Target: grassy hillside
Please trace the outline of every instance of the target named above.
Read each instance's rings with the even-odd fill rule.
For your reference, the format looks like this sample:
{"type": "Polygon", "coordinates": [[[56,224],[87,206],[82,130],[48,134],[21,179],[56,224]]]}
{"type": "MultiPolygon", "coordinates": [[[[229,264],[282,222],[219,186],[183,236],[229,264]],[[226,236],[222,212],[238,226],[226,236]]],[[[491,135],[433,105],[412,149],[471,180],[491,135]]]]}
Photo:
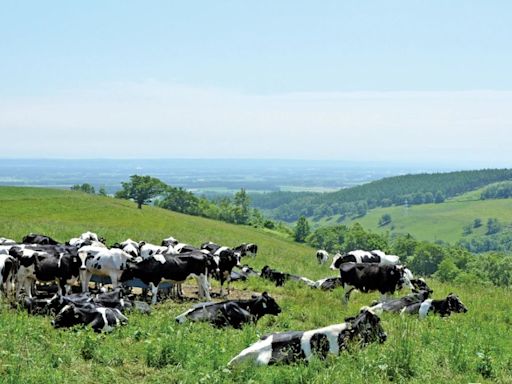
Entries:
{"type": "MultiPolygon", "coordinates": [[[[341,221],[341,223],[348,225],[358,222],[365,228],[374,231],[381,232],[386,231],[412,234],[416,239],[431,241],[442,240],[453,244],[463,237],[463,227],[472,223],[475,218],[481,218],[483,226],[473,231],[472,236],[484,235],[486,230],[486,223],[488,218],[496,218],[506,227],[512,225],[512,199],[488,200],[479,200],[476,196],[480,194],[477,190],[453,199],[448,200],[440,204],[429,204],[410,206],[406,209],[404,206],[383,208],[378,208],[371,210],[363,217],[341,221]],[[390,214],[393,222],[384,226],[379,226],[379,219],[385,214],[390,214]]],[[[337,223],[337,216],[327,220],[321,220],[318,225],[337,223]]]]}
{"type": "MultiPolygon", "coordinates": [[[[388,341],[381,345],[373,345],[362,351],[355,350],[323,361],[315,359],[310,363],[291,366],[226,369],[227,361],[262,335],[275,331],[310,329],[341,322],[380,295],[355,293],[347,308],[340,305],[340,292],[321,292],[292,283],[277,288],[257,278],[235,285],[238,296],[266,290],[281,304],[283,312],[279,317],[265,317],[256,325],[248,325],[241,331],[230,329],[216,330],[205,324],[176,325],[173,318],[192,304],[194,300],[181,303],[170,301],[157,305],[151,316],[130,314],[128,325],[107,335],[97,335],[89,330],[79,329],[64,331],[51,329],[49,317],[33,317],[11,309],[0,301],[0,383],[202,383],[331,383],[338,382],[361,383],[448,383],[488,382],[509,383],[512,376],[512,344],[510,336],[512,292],[508,289],[498,289],[477,285],[451,286],[429,281],[439,298],[450,292],[456,292],[469,308],[469,313],[444,319],[432,317],[420,322],[417,318],[383,315],[383,325],[388,334],[388,341]]],[[[244,241],[258,242],[261,251],[257,258],[249,261],[253,266],[259,267],[267,263],[279,269],[316,278],[333,275],[325,266],[315,265],[313,250],[262,231],[178,214],[149,207],[139,210],[130,202],[63,191],[11,188],[0,188],[0,235],[19,239],[30,231],[45,233],[62,241],[87,230],[96,231],[112,242],[128,237],[156,242],[168,235],[196,244],[208,240],[234,245],[244,241]]]]}

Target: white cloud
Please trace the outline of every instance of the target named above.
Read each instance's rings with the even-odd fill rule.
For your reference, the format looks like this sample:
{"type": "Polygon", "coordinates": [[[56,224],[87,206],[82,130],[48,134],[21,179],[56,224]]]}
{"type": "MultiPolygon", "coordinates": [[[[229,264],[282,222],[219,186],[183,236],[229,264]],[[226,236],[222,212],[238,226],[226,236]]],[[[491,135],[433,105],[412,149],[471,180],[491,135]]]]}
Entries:
{"type": "Polygon", "coordinates": [[[63,92],[59,94],[37,98],[0,100],[0,128],[3,140],[1,157],[74,157],[78,158],[119,157],[260,158],[288,158],[419,161],[489,161],[489,166],[511,162],[510,150],[512,143],[512,92],[498,91],[432,92],[373,92],[305,93],[254,95],[219,89],[201,89],[149,81],[144,83],[108,84],[93,90],[63,92]]]}

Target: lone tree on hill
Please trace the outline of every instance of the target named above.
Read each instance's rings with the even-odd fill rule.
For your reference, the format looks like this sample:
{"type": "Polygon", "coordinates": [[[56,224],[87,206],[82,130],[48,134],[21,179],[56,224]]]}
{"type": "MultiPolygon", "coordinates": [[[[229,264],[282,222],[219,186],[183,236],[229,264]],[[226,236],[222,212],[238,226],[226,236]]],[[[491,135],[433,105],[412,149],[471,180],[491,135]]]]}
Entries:
{"type": "Polygon", "coordinates": [[[310,232],[310,228],[309,224],[307,220],[304,216],[301,216],[298,221],[295,228],[294,235],[295,241],[300,242],[304,242],[306,238],[309,234],[310,232]]]}
{"type": "Polygon", "coordinates": [[[123,189],[115,193],[115,198],[132,199],[137,203],[139,209],[141,209],[143,204],[147,204],[151,198],[153,198],[162,193],[166,188],[166,184],[159,180],[159,179],[148,176],[131,175],[129,182],[121,182],[123,189]]]}

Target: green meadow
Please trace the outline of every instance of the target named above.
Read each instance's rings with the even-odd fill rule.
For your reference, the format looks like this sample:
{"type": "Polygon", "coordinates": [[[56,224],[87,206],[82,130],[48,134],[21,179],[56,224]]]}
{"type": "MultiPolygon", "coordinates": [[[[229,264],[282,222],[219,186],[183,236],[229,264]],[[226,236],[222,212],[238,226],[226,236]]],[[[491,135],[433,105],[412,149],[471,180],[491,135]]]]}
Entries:
{"type": "MultiPolygon", "coordinates": [[[[408,207],[396,206],[372,209],[363,217],[341,221],[342,224],[351,225],[357,222],[367,229],[377,232],[386,232],[409,233],[419,240],[432,241],[441,240],[452,244],[463,238],[463,227],[472,224],[475,218],[482,219],[482,227],[474,230],[471,236],[484,235],[486,230],[485,224],[489,218],[496,218],[506,226],[512,225],[512,199],[480,200],[472,193],[438,204],[412,205],[408,207]],[[379,219],[385,214],[390,214],[393,222],[384,226],[379,226],[379,219]]],[[[332,225],[337,224],[337,216],[319,221],[323,225],[332,225]]]]}
{"type": "MultiPolygon", "coordinates": [[[[455,314],[448,318],[430,317],[422,321],[414,317],[385,314],[381,318],[389,339],[383,344],[373,344],[361,351],[355,346],[349,351],[323,361],[315,358],[307,364],[267,367],[242,366],[228,369],[225,363],[262,335],[276,331],[312,329],[341,322],[380,295],[354,293],[348,306],[341,306],[341,291],[322,292],[291,282],[280,288],[257,278],[233,284],[237,295],[248,296],[252,293],[266,291],[277,300],[283,311],[278,317],[265,316],[255,325],[248,325],[241,330],[213,328],[206,324],[176,324],[173,318],[196,302],[193,296],[183,302],[167,301],[155,306],[152,315],[129,314],[129,324],[108,334],[96,334],[89,329],[53,330],[50,317],[27,315],[24,311],[12,309],[4,300],[0,305],[0,383],[313,383],[512,383],[512,313],[511,308],[512,292],[476,282],[464,286],[443,284],[435,280],[427,280],[433,289],[435,298],[442,298],[452,291],[458,295],[470,310],[465,314],[455,314]]],[[[20,240],[28,232],[44,233],[62,242],[89,229],[105,237],[109,244],[129,238],[159,243],[162,238],[172,235],[181,241],[196,244],[209,240],[233,246],[243,242],[256,242],[259,247],[258,257],[243,260],[258,269],[267,264],[277,269],[315,279],[337,275],[326,266],[316,265],[315,249],[295,243],[279,234],[246,226],[237,226],[149,207],[139,210],[131,202],[67,191],[6,187],[0,189],[0,235],[20,240]]],[[[468,221],[478,216],[477,211],[471,210],[468,221]]],[[[409,209],[408,218],[413,215],[414,207],[409,209]]],[[[398,217],[391,214],[398,228],[398,217]]],[[[481,214],[482,218],[499,216],[481,214]]],[[[217,292],[219,288],[215,282],[212,288],[217,292]]],[[[376,213],[376,223],[381,214],[376,213]]]]}

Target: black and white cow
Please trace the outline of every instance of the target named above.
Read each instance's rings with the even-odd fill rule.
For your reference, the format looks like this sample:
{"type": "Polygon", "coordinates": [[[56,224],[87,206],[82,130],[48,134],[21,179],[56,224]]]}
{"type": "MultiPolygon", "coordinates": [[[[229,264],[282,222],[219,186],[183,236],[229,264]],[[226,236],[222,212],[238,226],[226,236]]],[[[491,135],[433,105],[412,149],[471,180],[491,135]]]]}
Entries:
{"type": "Polygon", "coordinates": [[[239,268],[235,271],[231,271],[231,281],[244,281],[253,276],[260,276],[259,272],[256,271],[251,267],[247,265],[244,265],[235,267],[239,268]]]}
{"type": "Polygon", "coordinates": [[[22,243],[27,244],[51,245],[56,245],[60,243],[48,236],[32,233],[29,234],[23,237],[22,242],[22,243]]]}
{"type": "Polygon", "coordinates": [[[6,296],[12,295],[14,288],[14,284],[15,278],[17,271],[18,266],[18,262],[13,256],[4,254],[0,254],[0,292],[4,292],[6,296]]]}
{"type": "Polygon", "coordinates": [[[157,255],[163,254],[167,252],[169,248],[168,247],[160,246],[153,244],[147,243],[143,241],[142,241],[138,243],[139,252],[139,256],[143,259],[144,259],[157,255]]]}
{"type": "Polygon", "coordinates": [[[247,256],[256,257],[258,251],[258,247],[257,244],[251,243],[243,243],[238,246],[232,249],[236,252],[240,253],[240,256],[243,257],[247,256]]]}
{"type": "Polygon", "coordinates": [[[192,253],[177,255],[157,255],[143,260],[137,263],[132,262],[128,264],[121,277],[121,281],[127,281],[137,277],[146,284],[150,285],[152,292],[152,303],[156,305],[159,284],[164,281],[175,283],[180,283],[185,281],[190,276],[195,277],[198,284],[199,298],[204,299],[211,300],[207,278],[209,271],[214,271],[218,274],[218,265],[213,258],[206,255],[200,252],[190,252],[192,253]]]}
{"type": "Polygon", "coordinates": [[[216,303],[201,303],[196,305],[191,309],[176,317],[176,321],[181,324],[187,321],[199,321],[208,322],[217,327],[231,326],[235,328],[239,329],[245,324],[251,322],[256,322],[263,316],[268,314],[277,316],[281,312],[281,308],[266,291],[260,296],[256,296],[248,300],[233,300],[216,303]]]}
{"type": "Polygon", "coordinates": [[[427,291],[431,294],[433,293],[433,290],[431,289],[423,278],[414,278],[410,279],[410,281],[413,286],[414,287],[413,292],[427,291]]]}
{"type": "Polygon", "coordinates": [[[329,257],[329,256],[328,252],[322,249],[321,250],[317,250],[316,255],[316,259],[317,257],[318,264],[322,265],[326,263],[328,261],[329,257]]]}
{"type": "Polygon", "coordinates": [[[335,288],[343,286],[343,284],[340,277],[329,277],[315,281],[315,287],[322,290],[326,291],[329,290],[334,290],[335,288]]]}
{"type": "Polygon", "coordinates": [[[221,246],[215,243],[211,242],[208,242],[201,244],[200,249],[203,249],[208,251],[212,254],[214,254],[221,246]]]}
{"type": "Polygon", "coordinates": [[[400,289],[405,284],[412,289],[414,288],[404,272],[404,267],[395,265],[383,265],[372,263],[366,263],[358,264],[349,262],[340,265],[340,276],[345,292],[343,302],[348,303],[349,297],[351,292],[356,289],[363,292],[378,291],[383,295],[390,293],[391,294],[400,289]]]}
{"type": "Polygon", "coordinates": [[[288,364],[303,361],[309,361],[314,355],[324,359],[330,354],[336,355],[347,348],[351,342],[358,342],[362,347],[375,341],[383,342],[388,338],[380,323],[380,318],[369,309],[365,308],[355,317],[345,319],[344,323],[332,325],[322,328],[306,331],[294,331],[270,334],[245,349],[228,363],[228,366],[249,362],[261,365],[288,364]]]}
{"type": "Polygon", "coordinates": [[[91,326],[95,332],[108,332],[112,331],[114,327],[126,324],[128,320],[118,309],[109,308],[98,306],[92,303],[87,303],[79,306],[72,304],[65,305],[58,313],[52,323],[52,327],[59,328],[71,327],[80,324],[87,326],[91,326]]]}
{"type": "Polygon", "coordinates": [[[469,310],[467,308],[456,294],[450,293],[445,299],[439,300],[428,299],[421,302],[414,303],[408,306],[403,309],[402,313],[415,314],[419,314],[420,319],[424,318],[430,313],[438,314],[443,317],[448,316],[453,312],[458,313],[465,313],[469,310]]]}
{"type": "Polygon", "coordinates": [[[271,268],[267,265],[262,268],[260,275],[261,277],[274,282],[276,286],[283,286],[285,282],[289,280],[296,281],[303,283],[310,287],[315,287],[317,283],[305,277],[300,276],[278,271],[271,268]]]}
{"type": "Polygon", "coordinates": [[[36,281],[43,282],[52,282],[56,281],[58,284],[60,295],[67,291],[71,285],[77,283],[79,274],[80,261],[77,256],[67,252],[62,252],[58,254],[26,248],[11,248],[11,255],[17,258],[19,265],[16,276],[17,283],[16,290],[16,297],[19,298],[22,287],[28,297],[32,297],[32,288],[36,281]]]}
{"type": "Polygon", "coordinates": [[[78,249],[78,254],[80,261],[80,278],[83,292],[87,292],[92,275],[105,276],[110,277],[112,286],[114,289],[118,287],[120,278],[127,266],[127,262],[134,259],[132,256],[120,249],[114,248],[111,249],[91,246],[86,246],[78,249]]]}
{"type": "Polygon", "coordinates": [[[231,273],[234,266],[240,266],[240,254],[230,249],[221,249],[220,247],[213,257],[216,257],[218,261],[219,271],[218,276],[221,286],[220,295],[224,296],[223,284],[227,281],[227,295],[230,291],[231,273]]]}
{"type": "Polygon", "coordinates": [[[392,299],[383,301],[371,306],[370,308],[374,313],[380,314],[383,312],[387,312],[400,313],[406,308],[414,304],[423,302],[429,298],[430,292],[426,290],[420,290],[422,291],[410,293],[406,296],[396,299],[392,299]]]}
{"type": "Polygon", "coordinates": [[[400,263],[399,257],[395,255],[387,255],[383,252],[379,250],[368,251],[360,250],[355,250],[343,254],[337,253],[333,258],[330,268],[334,270],[338,269],[341,264],[349,262],[358,263],[374,263],[382,265],[399,265],[400,263]]]}
{"type": "Polygon", "coordinates": [[[171,236],[162,240],[161,245],[162,246],[166,247],[173,246],[173,247],[179,243],[179,241],[173,237],[171,236]]]}
{"type": "Polygon", "coordinates": [[[139,243],[129,238],[128,239],[120,243],[116,243],[112,245],[112,248],[117,248],[122,250],[130,255],[134,257],[138,257],[139,255],[139,243]]]}

